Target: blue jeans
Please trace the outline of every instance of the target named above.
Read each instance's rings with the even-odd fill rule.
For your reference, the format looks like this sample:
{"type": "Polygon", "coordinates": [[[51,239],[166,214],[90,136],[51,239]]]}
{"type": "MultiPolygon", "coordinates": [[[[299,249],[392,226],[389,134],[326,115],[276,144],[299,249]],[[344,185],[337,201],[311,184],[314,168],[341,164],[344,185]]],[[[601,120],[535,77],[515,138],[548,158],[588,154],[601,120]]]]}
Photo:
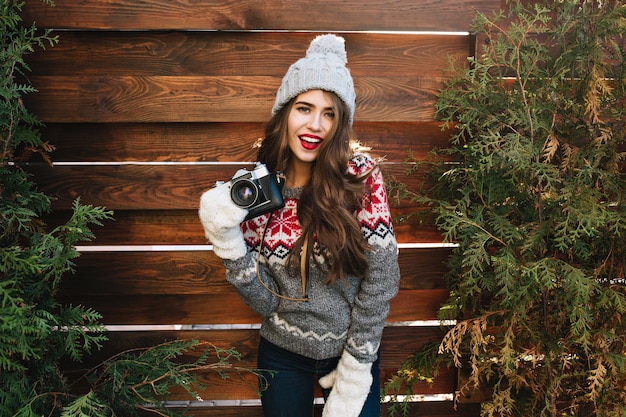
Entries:
{"type": "MultiPolygon", "coordinates": [[[[268,388],[261,392],[261,398],[264,417],[313,417],[313,407],[316,377],[324,376],[336,368],[339,359],[338,357],[325,360],[315,360],[283,349],[261,338],[258,353],[258,369],[262,370],[262,377],[266,381],[260,380],[261,388],[268,388]]],[[[377,359],[372,366],[373,383],[364,406],[359,417],[380,417],[380,382],[379,359],[377,359]]],[[[331,390],[323,390],[324,398],[328,396],[331,390]]]]}

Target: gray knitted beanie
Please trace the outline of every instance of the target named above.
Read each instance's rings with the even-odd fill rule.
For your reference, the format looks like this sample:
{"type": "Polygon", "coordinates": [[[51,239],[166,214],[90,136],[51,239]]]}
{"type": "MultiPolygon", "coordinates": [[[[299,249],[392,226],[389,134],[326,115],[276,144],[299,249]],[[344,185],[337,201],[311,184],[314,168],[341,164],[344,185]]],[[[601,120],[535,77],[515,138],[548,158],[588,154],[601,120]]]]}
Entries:
{"type": "Polygon", "coordinates": [[[317,36],[311,43],[305,57],[292,64],[283,78],[281,85],[278,90],[272,113],[274,115],[293,98],[304,92],[314,89],[319,89],[336,93],[341,100],[345,102],[349,110],[350,126],[354,118],[356,96],[353,81],[349,70],[346,66],[347,58],[344,38],[330,34],[317,36]]]}

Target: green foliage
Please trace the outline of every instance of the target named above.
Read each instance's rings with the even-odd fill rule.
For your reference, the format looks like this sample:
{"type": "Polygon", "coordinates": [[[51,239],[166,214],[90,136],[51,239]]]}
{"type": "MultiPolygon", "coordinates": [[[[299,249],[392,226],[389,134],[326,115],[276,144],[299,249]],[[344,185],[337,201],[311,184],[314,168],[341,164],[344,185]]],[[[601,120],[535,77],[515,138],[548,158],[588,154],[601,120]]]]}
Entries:
{"type": "Polygon", "coordinates": [[[198,377],[209,372],[216,372],[226,379],[233,373],[246,373],[255,371],[235,366],[230,361],[240,359],[239,353],[233,349],[225,350],[208,343],[195,340],[175,340],[154,346],[129,350],[109,358],[90,369],[83,371],[76,377],[72,377],[74,384],[79,384],[88,391],[83,394],[76,394],[57,392],[44,393],[21,405],[14,415],[22,417],[34,417],[40,415],[33,411],[38,401],[45,397],[52,400],[49,406],[54,412],[45,415],[56,415],[62,417],[104,417],[120,415],[128,417],[150,414],[175,417],[183,415],[182,411],[167,406],[168,395],[173,386],[182,387],[193,399],[202,400],[198,390],[205,388],[198,377]],[[190,357],[195,351],[199,351],[195,357],[190,357]]]}
{"type": "Polygon", "coordinates": [[[182,357],[203,345],[196,341],[176,341],[140,350],[125,352],[98,365],[81,376],[66,375],[60,365],[62,360],[80,361],[107,341],[100,314],[88,307],[64,305],[57,301],[56,295],[63,276],[74,271],[74,261],[79,255],[75,245],[95,238],[90,228],[112,218],[112,213],[103,208],[84,205],[76,199],[71,217],[63,224],[50,229],[41,218],[50,211],[52,199],[38,190],[31,176],[24,168],[31,155],[36,154],[50,163],[49,153],[55,148],[42,140],[39,129],[43,124],[23,105],[23,96],[37,91],[27,82],[29,69],[25,59],[26,55],[57,43],[58,39],[49,31],[38,31],[36,27],[22,27],[20,15],[24,2],[10,0],[0,3],[0,67],[0,392],[0,417],[66,417],[136,415],[142,410],[161,415],[181,415],[161,405],[172,386],[182,386],[193,398],[197,398],[198,374],[213,370],[226,378],[230,372],[244,371],[231,365],[228,360],[239,356],[232,350],[225,351],[210,346],[196,358],[182,357]]]}
{"type": "Polygon", "coordinates": [[[61,417],[91,417],[95,415],[106,415],[102,412],[106,407],[99,401],[94,392],[91,391],[86,394],[75,399],[72,403],[65,407],[61,417]]]}
{"type": "Polygon", "coordinates": [[[400,409],[404,417],[409,415],[412,392],[412,388],[415,384],[422,383],[432,383],[439,372],[439,368],[445,364],[446,360],[442,355],[438,355],[439,343],[431,342],[425,345],[419,352],[415,352],[410,358],[405,361],[396,374],[391,377],[387,382],[385,386],[386,394],[390,395],[392,401],[389,407],[390,415],[395,415],[400,409]]]}
{"type": "Polygon", "coordinates": [[[76,244],[93,238],[89,226],[110,217],[110,213],[105,210],[75,203],[73,216],[65,224],[48,232],[40,216],[50,211],[51,198],[38,191],[29,174],[22,169],[22,164],[33,152],[42,155],[46,161],[52,147],[41,139],[39,129],[41,122],[23,105],[22,96],[36,91],[24,81],[29,70],[24,57],[37,49],[55,45],[58,39],[48,31],[41,33],[33,26],[28,28],[22,27],[20,16],[22,2],[3,2],[0,62],[2,69],[0,80],[0,227],[0,345],[0,416],[14,415],[23,404],[29,404],[31,415],[46,413],[53,409],[48,398],[40,393],[66,391],[57,362],[66,354],[76,360],[105,340],[99,314],[87,308],[60,305],[54,297],[63,274],[72,270],[72,260],[77,257],[76,244]]]}
{"type": "Polygon", "coordinates": [[[562,0],[529,5],[509,1],[509,14],[477,15],[472,28],[484,42],[468,64],[452,62],[449,80],[439,95],[436,107],[437,117],[453,130],[449,148],[435,151],[435,163],[421,164],[434,177],[433,188],[413,195],[414,200],[430,207],[446,241],[458,244],[450,258],[448,282],[452,295],[443,310],[442,319],[459,319],[442,341],[438,352],[457,366],[468,366],[472,373],[460,390],[461,395],[474,389],[491,390],[491,398],[482,406],[484,416],[622,416],[626,414],[626,213],[625,153],[626,117],[626,5],[621,1],[602,2],[562,0]]]}

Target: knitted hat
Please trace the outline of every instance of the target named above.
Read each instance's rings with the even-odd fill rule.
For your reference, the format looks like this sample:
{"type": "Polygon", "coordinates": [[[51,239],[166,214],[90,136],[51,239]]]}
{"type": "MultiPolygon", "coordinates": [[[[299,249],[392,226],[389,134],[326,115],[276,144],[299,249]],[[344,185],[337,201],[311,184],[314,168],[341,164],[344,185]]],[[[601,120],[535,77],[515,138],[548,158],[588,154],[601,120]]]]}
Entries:
{"type": "Polygon", "coordinates": [[[293,98],[304,92],[314,89],[319,89],[335,93],[348,106],[350,126],[354,118],[356,96],[353,81],[349,70],[346,66],[347,56],[345,49],[345,42],[343,38],[330,34],[317,36],[311,43],[305,57],[292,64],[283,78],[281,85],[278,90],[272,113],[274,115],[293,98]]]}

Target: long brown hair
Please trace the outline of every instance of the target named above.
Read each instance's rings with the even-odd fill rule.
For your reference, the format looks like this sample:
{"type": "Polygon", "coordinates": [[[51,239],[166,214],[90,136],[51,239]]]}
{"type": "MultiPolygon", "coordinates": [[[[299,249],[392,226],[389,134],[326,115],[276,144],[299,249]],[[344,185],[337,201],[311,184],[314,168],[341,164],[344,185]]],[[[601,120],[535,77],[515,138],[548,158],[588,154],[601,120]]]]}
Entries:
{"type": "MultiPolygon", "coordinates": [[[[304,187],[298,205],[298,217],[303,233],[292,250],[289,261],[291,265],[297,265],[304,240],[309,236],[314,238],[329,269],[327,282],[331,283],[347,275],[362,276],[368,269],[366,253],[369,248],[354,212],[360,207],[365,189],[363,178],[347,174],[348,163],[355,143],[349,120],[348,109],[344,102],[331,92],[326,92],[332,99],[335,111],[335,120],[332,130],[329,134],[330,140],[324,140],[319,153],[311,168],[311,178],[304,187]]],[[[265,137],[261,144],[258,154],[258,161],[264,163],[270,171],[287,171],[292,155],[287,138],[287,121],[295,99],[293,99],[268,121],[265,131],[265,137]]]]}

